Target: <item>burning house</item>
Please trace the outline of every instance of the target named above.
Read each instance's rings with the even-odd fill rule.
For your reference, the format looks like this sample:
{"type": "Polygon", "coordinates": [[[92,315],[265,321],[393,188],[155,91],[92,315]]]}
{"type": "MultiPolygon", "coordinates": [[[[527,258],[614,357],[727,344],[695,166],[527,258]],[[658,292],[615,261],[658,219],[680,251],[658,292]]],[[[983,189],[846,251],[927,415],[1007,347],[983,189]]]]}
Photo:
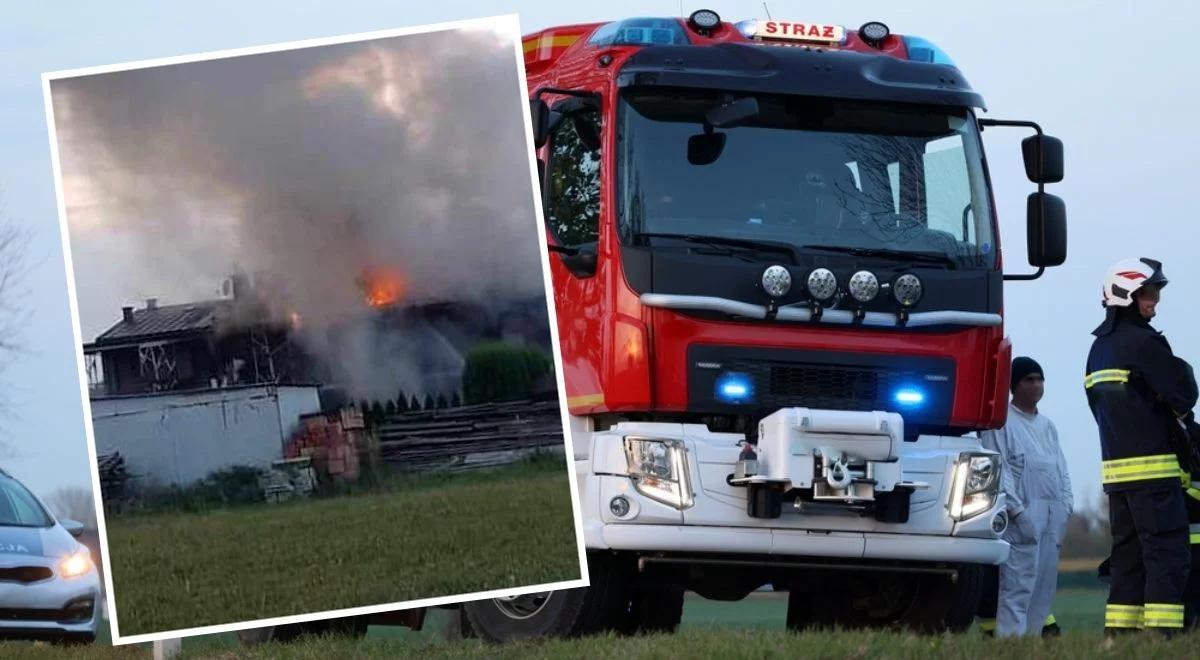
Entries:
{"type": "Polygon", "coordinates": [[[447,400],[460,391],[464,357],[474,344],[496,338],[514,344],[533,344],[549,351],[551,338],[543,297],[481,302],[427,300],[419,302],[405,300],[406,284],[399,272],[385,268],[366,269],[358,282],[365,302],[361,314],[322,326],[308,325],[299,313],[277,304],[266,276],[228,278],[222,285],[220,298],[190,303],[163,305],[148,299],[142,307],[123,307],[120,320],[84,347],[92,398],[267,384],[300,386],[319,385],[342,391],[354,399],[392,399],[400,390],[420,398],[444,396],[447,400]]]}
{"type": "Polygon", "coordinates": [[[92,415],[98,451],[121,453],[133,471],[147,476],[150,483],[184,485],[231,464],[264,466],[277,459],[305,418],[360,400],[392,399],[401,391],[414,396],[450,399],[461,390],[465,354],[478,342],[495,340],[538,345],[550,351],[549,325],[544,298],[479,301],[409,301],[404,280],[394,269],[366,268],[358,283],[363,297],[360,313],[329,324],[310,323],[284,304],[269,276],[231,277],[221,287],[221,296],[206,301],[162,305],[150,299],[143,306],[122,308],[120,320],[83,348],[88,360],[92,415]]]}
{"type": "Polygon", "coordinates": [[[232,277],[223,282],[221,299],[160,306],[155,298],[147,300],[142,308],[124,307],[119,321],[84,347],[91,394],[95,397],[216,388],[252,384],[274,384],[297,385],[318,383],[323,379],[317,364],[291,338],[299,317],[284,319],[273,318],[263,300],[254,295],[246,277],[232,277]]]}

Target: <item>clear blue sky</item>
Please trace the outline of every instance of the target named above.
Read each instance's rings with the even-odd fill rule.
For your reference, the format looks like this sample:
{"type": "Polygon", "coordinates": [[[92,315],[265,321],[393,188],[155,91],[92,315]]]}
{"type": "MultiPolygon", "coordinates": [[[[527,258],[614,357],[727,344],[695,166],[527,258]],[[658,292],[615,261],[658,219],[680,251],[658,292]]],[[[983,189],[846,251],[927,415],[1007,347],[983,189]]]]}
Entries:
{"type": "MultiPolygon", "coordinates": [[[[1200,260],[1196,260],[1192,174],[1200,143],[1191,121],[1200,113],[1200,94],[1194,84],[1194,53],[1183,28],[1195,24],[1200,12],[1187,3],[1045,2],[1016,1],[986,5],[941,2],[901,7],[895,2],[816,3],[769,1],[774,18],[836,22],[852,27],[872,19],[885,21],[897,32],[924,35],[947,51],[989,103],[992,117],[1034,119],[1066,142],[1067,178],[1053,190],[1067,200],[1072,233],[1069,263],[1036,282],[1010,283],[1006,289],[1008,329],[1018,353],[1035,356],[1047,370],[1047,398],[1042,409],[1056,421],[1072,466],[1078,502],[1096,501],[1100,453],[1080,385],[1090,331],[1100,318],[1099,280],[1107,264],[1127,255],[1161,258],[1173,283],[1166,291],[1158,322],[1179,353],[1194,363],[1200,360],[1199,311],[1192,302],[1200,288],[1200,260]]],[[[3,463],[39,492],[88,481],[86,452],[39,75],[48,71],[517,12],[525,33],[549,25],[639,15],[675,15],[680,3],[661,1],[595,3],[452,1],[433,3],[360,2],[353,0],[242,3],[211,0],[184,4],[148,2],[23,4],[7,10],[0,32],[0,176],[4,212],[32,231],[31,319],[25,338],[30,352],[3,375],[18,402],[20,418],[4,422],[3,438],[15,456],[3,463]]],[[[1033,189],[1023,178],[1016,135],[997,132],[987,134],[1008,270],[1024,270],[1024,196],[1033,189]]],[[[705,5],[732,19],[764,17],[761,2],[715,2],[705,5]]]]}

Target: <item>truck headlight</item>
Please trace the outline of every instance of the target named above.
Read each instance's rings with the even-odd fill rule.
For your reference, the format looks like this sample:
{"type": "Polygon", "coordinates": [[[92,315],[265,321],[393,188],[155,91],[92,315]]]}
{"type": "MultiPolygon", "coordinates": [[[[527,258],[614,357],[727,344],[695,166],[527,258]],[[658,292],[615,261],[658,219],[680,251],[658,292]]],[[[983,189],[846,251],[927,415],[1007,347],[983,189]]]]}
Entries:
{"type": "Polygon", "coordinates": [[[59,567],[60,575],[64,578],[72,578],[79,577],[86,574],[92,570],[93,564],[89,554],[86,550],[81,550],[65,558],[60,562],[59,567]]]}
{"type": "Polygon", "coordinates": [[[693,502],[687,465],[687,451],[682,442],[672,439],[658,439],[626,437],[624,442],[629,476],[638,492],[652,499],[681,510],[690,507],[693,502]]]}
{"type": "Polygon", "coordinates": [[[1000,483],[999,475],[1000,465],[997,456],[989,454],[960,454],[954,470],[949,503],[950,516],[957,521],[962,521],[973,517],[992,508],[996,501],[1000,483]]]}

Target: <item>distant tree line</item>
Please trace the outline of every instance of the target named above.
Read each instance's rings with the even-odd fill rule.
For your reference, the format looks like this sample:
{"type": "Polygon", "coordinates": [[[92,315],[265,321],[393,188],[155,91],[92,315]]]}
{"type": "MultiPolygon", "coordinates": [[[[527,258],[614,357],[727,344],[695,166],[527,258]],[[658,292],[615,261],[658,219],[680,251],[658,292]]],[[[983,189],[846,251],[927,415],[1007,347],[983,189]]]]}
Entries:
{"type": "Polygon", "coordinates": [[[448,398],[445,394],[425,394],[423,399],[400,390],[394,398],[383,400],[359,400],[358,405],[368,426],[378,426],[392,416],[409,412],[433,410],[492,402],[516,401],[533,397],[540,383],[553,376],[553,362],[550,356],[541,349],[527,346],[519,346],[497,341],[478,344],[466,355],[462,379],[462,397],[457,391],[448,398]]]}
{"type": "Polygon", "coordinates": [[[357,404],[366,422],[370,425],[376,425],[384,421],[387,417],[408,412],[449,408],[463,405],[460,395],[456,391],[448,399],[444,394],[440,394],[435,397],[431,394],[426,394],[423,400],[415,395],[409,395],[401,390],[395,398],[383,400],[362,400],[357,404]]]}

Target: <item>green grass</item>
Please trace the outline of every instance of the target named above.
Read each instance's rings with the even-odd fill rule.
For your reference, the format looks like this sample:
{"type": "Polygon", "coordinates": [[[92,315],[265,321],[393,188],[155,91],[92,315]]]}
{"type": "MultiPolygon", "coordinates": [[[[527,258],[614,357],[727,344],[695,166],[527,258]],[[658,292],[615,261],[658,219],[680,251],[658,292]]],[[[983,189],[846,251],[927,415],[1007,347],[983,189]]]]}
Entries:
{"type": "Polygon", "coordinates": [[[138,634],[576,579],[579,574],[568,481],[560,458],[483,473],[401,480],[391,483],[386,492],[192,514],[160,514],[114,517],[108,523],[108,538],[121,634],[138,634]]]}
{"type": "MultiPolygon", "coordinates": [[[[445,644],[415,645],[404,639],[389,637],[369,637],[364,640],[320,638],[289,645],[271,645],[254,648],[194,648],[186,643],[181,658],[231,660],[243,658],[298,659],[354,658],[359,659],[408,657],[418,653],[424,658],[611,658],[615,659],[636,658],[860,658],[978,658],[1024,660],[1043,658],[1195,658],[1200,636],[1195,633],[1166,642],[1147,635],[1134,635],[1106,642],[1099,632],[1072,631],[1057,639],[1016,639],[994,640],[971,634],[930,637],[893,633],[861,632],[833,632],[790,634],[780,630],[747,629],[733,630],[688,629],[677,634],[627,638],[609,636],[493,646],[474,641],[445,644]]],[[[21,647],[19,657],[36,660],[80,657],[90,659],[149,658],[145,649],[95,648],[86,651],[40,647],[21,647]]],[[[19,650],[1,644],[0,653],[19,650]]]]}
{"type": "Polygon", "coordinates": [[[733,658],[909,658],[922,660],[932,657],[957,658],[1008,658],[1023,660],[1034,658],[1194,658],[1200,637],[1194,634],[1167,642],[1138,635],[1105,643],[1099,632],[1075,632],[1054,640],[1028,639],[991,640],[977,635],[951,635],[932,637],[892,633],[860,632],[837,632],[790,634],[783,631],[751,629],[734,630],[689,629],[678,634],[623,638],[609,635],[575,640],[557,640],[496,646],[475,642],[426,646],[418,649],[397,639],[370,639],[358,642],[320,639],[289,646],[275,645],[253,649],[185,651],[184,658],[287,658],[310,659],[342,657],[365,658],[401,658],[418,650],[423,658],[614,658],[692,658],[696,657],[733,658]]]}
{"type": "MultiPolygon", "coordinates": [[[[603,637],[496,646],[490,646],[471,641],[448,641],[442,632],[451,612],[431,609],[423,631],[414,633],[398,627],[374,626],[363,640],[317,639],[290,645],[271,645],[254,649],[240,648],[233,633],[185,639],[183,658],[386,658],[417,654],[437,658],[471,658],[530,657],[539,658],[714,657],[919,658],[938,657],[1011,658],[1025,660],[1036,658],[1176,658],[1195,657],[1200,634],[1166,643],[1142,634],[1106,644],[1100,634],[1106,590],[1096,586],[1060,588],[1054,611],[1067,633],[1060,639],[991,640],[973,630],[964,634],[928,637],[894,633],[861,632],[788,634],[784,630],[786,595],[762,593],[734,603],[710,601],[689,594],[679,635],[635,638],[603,637]]],[[[95,648],[79,657],[103,659],[147,656],[146,650],[95,648]]],[[[29,657],[57,658],[76,657],[75,650],[37,648],[29,657]]],[[[0,644],[0,657],[15,656],[17,647],[0,644]]]]}

